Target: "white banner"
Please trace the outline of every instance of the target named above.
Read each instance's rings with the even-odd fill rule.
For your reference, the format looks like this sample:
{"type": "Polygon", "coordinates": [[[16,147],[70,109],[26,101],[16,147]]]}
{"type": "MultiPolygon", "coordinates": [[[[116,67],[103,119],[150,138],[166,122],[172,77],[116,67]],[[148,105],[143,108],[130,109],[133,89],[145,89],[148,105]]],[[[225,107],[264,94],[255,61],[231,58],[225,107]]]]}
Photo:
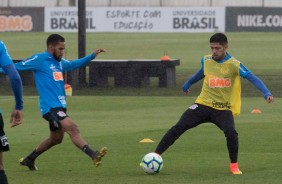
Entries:
{"type": "MultiPolygon", "coordinates": [[[[167,7],[164,8],[160,7],[117,7],[102,7],[100,8],[86,8],[86,31],[89,32],[213,32],[218,31],[225,32],[225,7],[175,7],[171,8],[167,7]]],[[[75,7],[45,7],[45,15],[44,28],[45,32],[77,32],[78,25],[77,8],[75,7]]]]}

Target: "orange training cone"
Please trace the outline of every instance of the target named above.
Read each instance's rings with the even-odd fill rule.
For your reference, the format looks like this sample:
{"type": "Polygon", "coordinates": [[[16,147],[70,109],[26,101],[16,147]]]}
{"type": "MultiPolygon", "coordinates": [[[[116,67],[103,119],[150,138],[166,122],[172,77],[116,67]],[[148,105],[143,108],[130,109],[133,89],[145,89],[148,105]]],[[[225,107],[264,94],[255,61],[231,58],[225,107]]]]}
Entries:
{"type": "Polygon", "coordinates": [[[256,108],[252,110],[251,113],[254,114],[258,114],[262,113],[260,109],[256,108]]]}
{"type": "Polygon", "coordinates": [[[170,57],[166,55],[162,56],[160,60],[163,61],[169,61],[170,59],[170,57]]]}

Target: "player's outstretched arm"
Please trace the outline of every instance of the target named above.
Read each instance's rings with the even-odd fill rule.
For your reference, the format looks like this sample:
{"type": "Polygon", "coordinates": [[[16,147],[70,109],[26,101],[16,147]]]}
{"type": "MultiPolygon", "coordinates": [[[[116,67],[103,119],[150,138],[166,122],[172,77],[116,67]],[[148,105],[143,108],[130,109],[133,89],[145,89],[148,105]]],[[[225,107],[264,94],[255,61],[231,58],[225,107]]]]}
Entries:
{"type": "Polygon", "coordinates": [[[70,61],[68,61],[64,59],[61,60],[63,67],[63,71],[67,72],[68,71],[69,71],[82,67],[86,66],[89,62],[96,58],[99,54],[99,53],[104,52],[105,52],[105,49],[104,49],[98,48],[100,49],[97,49],[92,53],[87,56],[86,56],[82,58],[77,59],[70,61]]]}
{"type": "Polygon", "coordinates": [[[95,58],[99,53],[103,52],[106,52],[106,50],[101,48],[99,48],[95,50],[93,54],[94,54],[95,58]]]}
{"type": "Polygon", "coordinates": [[[265,100],[269,103],[271,103],[275,100],[274,99],[270,91],[269,90],[260,78],[259,78],[255,75],[251,73],[247,73],[249,74],[245,76],[245,80],[246,79],[252,83],[255,87],[261,91],[264,95],[265,100]]]}
{"type": "Polygon", "coordinates": [[[274,102],[274,98],[271,94],[270,96],[267,96],[266,99],[267,103],[273,103],[274,102]]]}

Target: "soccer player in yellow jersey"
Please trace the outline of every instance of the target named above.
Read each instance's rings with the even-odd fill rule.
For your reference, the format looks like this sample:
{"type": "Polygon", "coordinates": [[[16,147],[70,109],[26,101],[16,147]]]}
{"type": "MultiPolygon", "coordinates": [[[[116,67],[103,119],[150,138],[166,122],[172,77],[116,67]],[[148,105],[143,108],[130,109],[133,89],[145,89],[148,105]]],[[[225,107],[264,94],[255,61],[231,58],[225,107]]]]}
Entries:
{"type": "Polygon", "coordinates": [[[233,116],[240,114],[241,100],[241,86],[240,77],[247,79],[263,93],[265,100],[269,103],[273,103],[273,96],[262,81],[249,70],[239,61],[233,57],[227,52],[228,46],[228,40],[224,33],[215,33],[210,39],[211,55],[203,56],[201,61],[202,67],[183,84],[182,88],[185,93],[188,93],[191,85],[204,78],[202,89],[194,104],[189,107],[183,114],[177,123],[167,131],[158,145],[155,152],[161,155],[164,152],[187,130],[195,127],[203,123],[210,122],[214,124],[224,132],[226,138],[230,161],[230,170],[232,174],[242,174],[238,166],[238,134],[235,129],[234,119],[233,116]]]}

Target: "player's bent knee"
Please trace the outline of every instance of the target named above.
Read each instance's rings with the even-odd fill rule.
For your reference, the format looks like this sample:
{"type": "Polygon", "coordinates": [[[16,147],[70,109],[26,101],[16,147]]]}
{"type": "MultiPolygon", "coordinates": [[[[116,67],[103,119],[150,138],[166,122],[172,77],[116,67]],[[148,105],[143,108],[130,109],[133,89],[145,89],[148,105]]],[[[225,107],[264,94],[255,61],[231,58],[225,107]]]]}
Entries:
{"type": "Polygon", "coordinates": [[[236,141],[238,140],[238,134],[236,130],[232,130],[230,131],[226,131],[225,134],[226,138],[231,140],[236,141]]]}
{"type": "Polygon", "coordinates": [[[61,138],[55,138],[51,139],[53,145],[61,144],[63,139],[61,138]]]}
{"type": "Polygon", "coordinates": [[[73,136],[74,136],[80,133],[78,126],[75,124],[72,125],[68,128],[66,132],[70,135],[73,136]]]}

